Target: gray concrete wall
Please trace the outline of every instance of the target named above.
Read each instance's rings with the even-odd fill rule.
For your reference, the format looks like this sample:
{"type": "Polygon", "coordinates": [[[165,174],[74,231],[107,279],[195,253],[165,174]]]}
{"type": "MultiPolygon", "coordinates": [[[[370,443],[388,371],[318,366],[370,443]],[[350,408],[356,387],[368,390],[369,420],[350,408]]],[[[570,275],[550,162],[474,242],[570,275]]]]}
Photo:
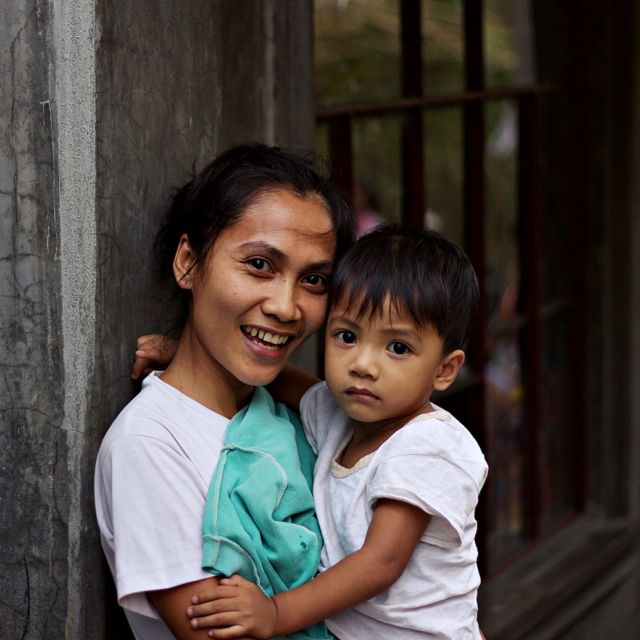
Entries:
{"type": "Polygon", "coordinates": [[[312,2],[292,0],[251,1],[166,0],[17,0],[0,6],[0,237],[0,614],[4,638],[107,638],[104,608],[104,569],[93,516],[92,473],[96,450],[107,426],[134,391],[128,377],[135,335],[164,328],[172,310],[162,290],[155,284],[150,246],[170,187],[177,186],[225,146],[241,141],[256,140],[307,148],[313,143],[313,106],[311,80],[312,2]]]}
{"type": "Polygon", "coordinates": [[[0,548],[2,585],[0,612],[8,638],[37,637],[48,626],[64,630],[67,604],[66,590],[69,500],[65,486],[69,476],[66,466],[67,437],[62,427],[64,419],[64,395],[61,382],[64,377],[60,272],[60,226],[57,205],[57,178],[54,121],[49,88],[51,59],[49,6],[38,10],[35,2],[3,3],[0,18],[0,162],[0,416],[0,548]]]}

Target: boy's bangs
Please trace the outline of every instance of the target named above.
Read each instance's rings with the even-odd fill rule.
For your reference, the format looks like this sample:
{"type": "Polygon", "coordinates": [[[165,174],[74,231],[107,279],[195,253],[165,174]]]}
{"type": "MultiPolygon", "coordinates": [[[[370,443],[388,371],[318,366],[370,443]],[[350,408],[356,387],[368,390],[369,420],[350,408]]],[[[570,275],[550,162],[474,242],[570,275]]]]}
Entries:
{"type": "Polygon", "coordinates": [[[389,314],[394,311],[401,314],[408,313],[419,329],[431,324],[431,320],[420,306],[420,293],[410,278],[401,279],[397,280],[391,277],[392,269],[387,270],[375,269],[371,274],[361,270],[349,283],[338,283],[333,292],[333,305],[338,304],[355,317],[357,321],[370,321],[376,317],[382,318],[386,309],[389,314]]]}

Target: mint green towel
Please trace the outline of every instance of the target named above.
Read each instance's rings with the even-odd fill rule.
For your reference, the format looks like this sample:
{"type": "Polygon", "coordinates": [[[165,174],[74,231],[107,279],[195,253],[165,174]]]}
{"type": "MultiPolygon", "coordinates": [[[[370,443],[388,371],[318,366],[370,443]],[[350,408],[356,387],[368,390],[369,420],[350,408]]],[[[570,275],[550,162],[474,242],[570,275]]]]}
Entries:
{"type": "MultiPolygon", "coordinates": [[[[316,575],[322,544],[321,533],[317,522],[311,490],[315,457],[306,440],[299,418],[282,404],[276,404],[265,388],[255,388],[251,402],[231,420],[226,430],[224,446],[211,480],[206,502],[203,526],[203,567],[206,571],[227,576],[238,574],[258,585],[267,596],[302,585],[316,575]]],[[[297,640],[328,639],[332,637],[323,624],[286,636],[297,640]]]]}

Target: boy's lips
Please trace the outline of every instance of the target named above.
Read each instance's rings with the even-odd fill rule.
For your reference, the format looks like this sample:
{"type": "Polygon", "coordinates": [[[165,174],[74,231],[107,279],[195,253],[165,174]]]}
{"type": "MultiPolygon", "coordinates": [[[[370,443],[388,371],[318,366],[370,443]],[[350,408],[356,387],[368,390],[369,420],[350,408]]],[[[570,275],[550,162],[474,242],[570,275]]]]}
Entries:
{"type": "Polygon", "coordinates": [[[344,392],[349,396],[367,403],[371,403],[379,399],[379,397],[369,390],[365,388],[354,387],[350,387],[344,392]]]}

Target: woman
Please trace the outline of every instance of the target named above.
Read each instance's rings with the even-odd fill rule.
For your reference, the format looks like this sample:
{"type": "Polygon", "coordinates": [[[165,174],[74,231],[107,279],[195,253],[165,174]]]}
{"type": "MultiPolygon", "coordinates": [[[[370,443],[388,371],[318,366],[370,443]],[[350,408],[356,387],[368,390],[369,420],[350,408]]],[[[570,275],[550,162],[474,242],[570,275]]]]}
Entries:
{"type": "Polygon", "coordinates": [[[201,530],[203,510],[209,482],[219,456],[228,420],[249,402],[254,387],[272,382],[294,350],[323,323],[327,301],[327,286],[334,260],[353,242],[354,222],[348,205],[303,157],[275,148],[257,145],[236,147],[222,154],[175,195],[167,223],[159,237],[163,263],[188,298],[188,316],[173,360],[165,372],[148,377],[140,394],[122,411],[105,436],[97,460],[95,494],[97,515],[104,550],[117,585],[118,597],[138,640],[206,637],[206,632],[191,630],[185,612],[193,595],[215,579],[201,569],[201,530]]]}

